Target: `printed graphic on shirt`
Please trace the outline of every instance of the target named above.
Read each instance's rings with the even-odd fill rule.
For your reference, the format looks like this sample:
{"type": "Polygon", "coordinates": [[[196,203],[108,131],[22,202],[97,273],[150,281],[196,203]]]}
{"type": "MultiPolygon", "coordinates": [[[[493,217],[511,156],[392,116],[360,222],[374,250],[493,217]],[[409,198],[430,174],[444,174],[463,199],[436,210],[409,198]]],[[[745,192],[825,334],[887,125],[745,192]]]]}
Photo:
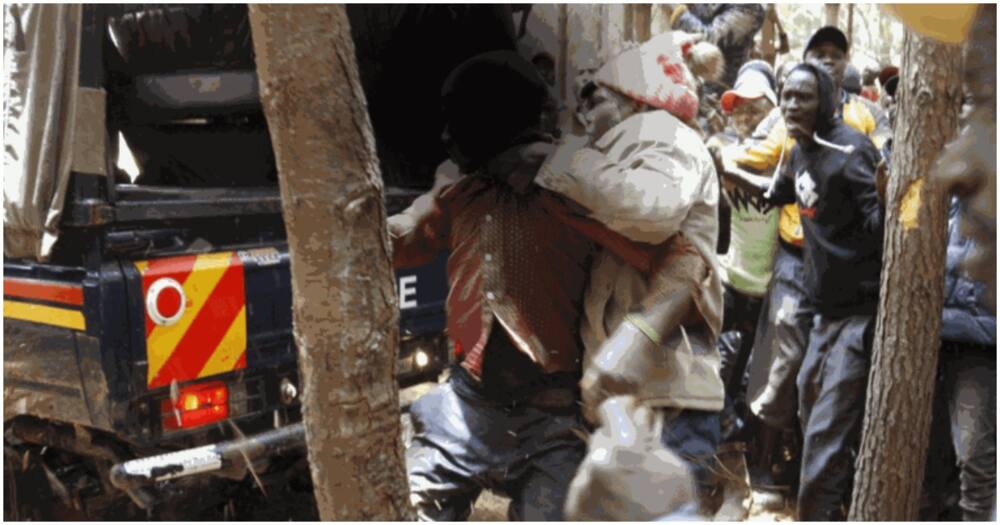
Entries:
{"type": "Polygon", "coordinates": [[[815,205],[820,197],[816,192],[816,183],[808,172],[805,170],[796,176],[795,187],[800,209],[800,214],[805,217],[814,218],[816,214],[815,205]]]}
{"type": "Polygon", "coordinates": [[[739,188],[725,189],[727,198],[733,208],[742,211],[747,211],[752,210],[761,214],[766,214],[774,208],[768,201],[762,198],[751,194],[739,188]]]}

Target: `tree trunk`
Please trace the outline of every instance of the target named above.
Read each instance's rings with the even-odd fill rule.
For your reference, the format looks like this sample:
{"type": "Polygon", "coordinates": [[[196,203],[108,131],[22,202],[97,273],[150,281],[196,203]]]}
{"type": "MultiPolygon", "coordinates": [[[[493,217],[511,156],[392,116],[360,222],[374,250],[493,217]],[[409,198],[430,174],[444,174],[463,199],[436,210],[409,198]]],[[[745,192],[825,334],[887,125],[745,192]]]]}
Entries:
{"type": "Polygon", "coordinates": [[[345,9],[342,5],[286,5],[250,4],[250,16],[263,104],[275,151],[291,261],[294,326],[303,391],[302,406],[310,466],[321,520],[397,520],[411,518],[402,442],[395,370],[398,342],[398,314],[382,193],[382,182],[345,9]]]}
{"type": "Polygon", "coordinates": [[[848,12],[847,33],[847,37],[849,48],[853,48],[853,35],[854,13],[854,4],[848,4],[848,12]]]}
{"type": "Polygon", "coordinates": [[[625,34],[623,40],[641,43],[647,41],[651,37],[652,21],[652,4],[626,4],[624,7],[624,20],[623,22],[625,34]]]}
{"type": "Polygon", "coordinates": [[[824,26],[838,26],[838,20],[839,10],[840,4],[825,4],[824,9],[824,26]]]}
{"type": "Polygon", "coordinates": [[[623,15],[624,37],[624,41],[635,41],[634,20],[634,5],[627,4],[623,6],[624,10],[623,15]]]}
{"type": "Polygon", "coordinates": [[[671,30],[670,25],[670,18],[672,14],[672,4],[653,4],[651,11],[651,36],[655,36],[671,30]]]}
{"type": "Polygon", "coordinates": [[[946,196],[940,184],[928,177],[935,159],[957,129],[961,87],[961,48],[942,44],[907,31],[904,41],[893,155],[887,202],[883,265],[880,298],[862,436],[849,519],[853,521],[907,521],[916,519],[927,450],[939,346],[948,210],[946,196]]]}
{"type": "Polygon", "coordinates": [[[776,12],[774,4],[767,4],[765,11],[765,16],[761,31],[761,51],[762,59],[773,67],[775,64],[776,55],[775,42],[774,44],[776,29],[776,12]]]}
{"type": "Polygon", "coordinates": [[[651,37],[652,25],[652,4],[638,4],[633,6],[633,22],[635,27],[634,32],[635,40],[640,43],[648,41],[651,37]]]}
{"type": "Polygon", "coordinates": [[[890,21],[890,17],[879,11],[878,23],[879,25],[879,38],[878,40],[880,44],[879,51],[880,67],[892,64],[892,33],[890,21]]]}

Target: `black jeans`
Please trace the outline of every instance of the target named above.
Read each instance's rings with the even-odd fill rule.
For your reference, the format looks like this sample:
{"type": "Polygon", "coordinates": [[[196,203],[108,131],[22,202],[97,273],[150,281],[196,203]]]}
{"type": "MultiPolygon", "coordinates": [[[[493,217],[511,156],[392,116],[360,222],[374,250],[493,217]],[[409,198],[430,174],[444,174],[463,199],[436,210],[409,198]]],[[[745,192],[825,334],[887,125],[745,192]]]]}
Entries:
{"type": "Polygon", "coordinates": [[[722,415],[722,442],[746,441],[745,430],[749,411],[747,407],[746,394],[747,367],[753,346],[757,323],[761,311],[762,299],[744,294],[726,285],[724,289],[724,311],[722,333],[717,344],[721,358],[721,368],[720,373],[725,389],[725,405],[722,415]]]}
{"type": "Polygon", "coordinates": [[[844,519],[851,495],[857,452],[860,440],[869,370],[874,318],[870,315],[833,319],[816,314],[809,336],[809,343],[797,380],[799,407],[803,436],[802,462],[798,500],[799,519],[803,521],[838,521],[844,519]]]}
{"type": "Polygon", "coordinates": [[[448,382],[435,388],[411,405],[411,413],[415,434],[406,455],[412,502],[422,520],[453,521],[468,519],[474,503],[483,489],[489,489],[512,498],[507,517],[511,520],[549,521],[562,519],[568,487],[586,452],[586,444],[573,430],[586,432],[577,404],[566,410],[540,409],[527,404],[510,404],[486,397],[481,388],[464,370],[456,368],[448,382]]]}
{"type": "Polygon", "coordinates": [[[949,342],[943,342],[939,356],[938,381],[935,391],[934,418],[935,427],[931,437],[926,485],[930,498],[936,497],[946,489],[941,484],[946,482],[948,465],[936,465],[936,457],[947,457],[956,460],[961,494],[959,504],[964,519],[970,521],[989,521],[996,505],[996,347],[949,342]]]}
{"type": "Polygon", "coordinates": [[[716,487],[716,478],[719,468],[716,452],[720,442],[720,412],[693,410],[660,409],[666,412],[665,421],[660,439],[661,443],[679,456],[687,463],[690,472],[695,480],[701,512],[706,515],[713,510],[709,508],[710,498],[716,487]]]}
{"type": "Polygon", "coordinates": [[[781,429],[794,429],[798,423],[798,399],[796,381],[807,347],[814,314],[813,310],[806,304],[804,287],[805,269],[801,254],[781,243],[776,259],[772,279],[762,308],[753,345],[753,352],[750,360],[747,395],[752,413],[770,426],[781,429]]]}

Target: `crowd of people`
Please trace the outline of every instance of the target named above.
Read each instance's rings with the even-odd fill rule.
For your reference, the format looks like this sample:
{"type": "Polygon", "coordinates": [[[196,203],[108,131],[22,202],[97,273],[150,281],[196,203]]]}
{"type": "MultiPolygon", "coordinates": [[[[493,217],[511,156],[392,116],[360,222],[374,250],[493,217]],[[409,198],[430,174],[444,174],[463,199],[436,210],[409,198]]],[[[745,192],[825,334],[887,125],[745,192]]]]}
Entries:
{"type": "MultiPolygon", "coordinates": [[[[676,5],[670,31],[628,48],[576,81],[575,109],[582,133],[554,129],[550,82],[534,63],[509,50],[478,55],[454,69],[441,90],[449,154],[431,191],[389,222],[396,267],[420,264],[448,249],[448,332],[460,361],[447,379],[411,407],[415,434],[406,456],[413,504],[423,520],[465,520],[483,489],[509,496],[511,520],[706,518],[744,520],[753,498],[768,508],[792,507],[800,520],[843,520],[847,515],[861,434],[880,285],[887,171],[891,156],[897,67],[859,72],[850,62],[850,41],[836,26],[815,30],[802,55],[777,66],[749,57],[765,15],[760,5],[676,5]],[[697,62],[712,56],[725,60],[722,69],[697,62]],[[691,51],[706,43],[719,47],[716,54],[691,51]]],[[[948,248],[936,423],[948,439],[932,440],[931,457],[950,446],[957,460],[962,518],[989,519],[995,508],[996,321],[983,299],[986,289],[957,268],[971,241],[960,236],[953,213],[948,248]]],[[[945,474],[928,468],[929,491],[945,474]]]]}

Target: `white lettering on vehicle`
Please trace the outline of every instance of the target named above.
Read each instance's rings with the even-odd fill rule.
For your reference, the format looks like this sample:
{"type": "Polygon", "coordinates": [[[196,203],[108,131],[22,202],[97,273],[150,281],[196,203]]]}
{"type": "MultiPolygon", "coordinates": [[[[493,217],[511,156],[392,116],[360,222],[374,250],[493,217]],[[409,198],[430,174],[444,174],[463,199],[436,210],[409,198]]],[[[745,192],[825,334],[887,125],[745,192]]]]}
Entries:
{"type": "Polygon", "coordinates": [[[399,293],[400,309],[407,309],[417,307],[417,300],[416,296],[417,292],[416,286],[417,282],[417,275],[410,275],[399,278],[399,293]]]}

